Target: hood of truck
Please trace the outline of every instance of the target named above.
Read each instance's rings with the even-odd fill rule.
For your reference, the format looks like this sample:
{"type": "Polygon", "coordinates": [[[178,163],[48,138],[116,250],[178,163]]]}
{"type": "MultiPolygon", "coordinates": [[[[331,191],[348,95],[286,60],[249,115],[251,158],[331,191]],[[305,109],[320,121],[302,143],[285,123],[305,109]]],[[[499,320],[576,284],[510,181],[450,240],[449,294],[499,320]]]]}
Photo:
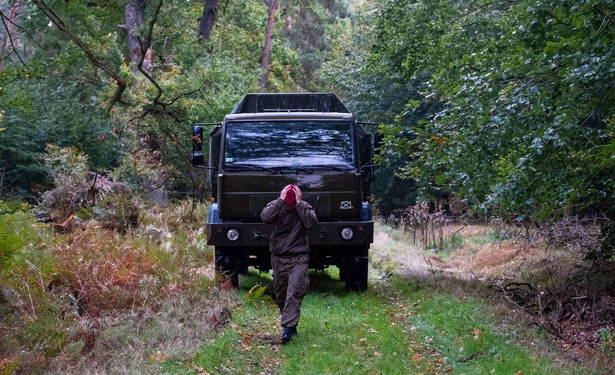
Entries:
{"type": "Polygon", "coordinates": [[[316,173],[303,175],[299,174],[283,174],[273,175],[269,173],[262,174],[248,173],[234,174],[221,174],[217,176],[218,192],[219,217],[224,220],[260,220],[260,214],[267,203],[278,198],[282,189],[289,184],[298,185],[302,192],[302,199],[313,206],[319,220],[324,221],[353,218],[358,218],[362,210],[360,175],[354,173],[336,174],[316,173]]]}

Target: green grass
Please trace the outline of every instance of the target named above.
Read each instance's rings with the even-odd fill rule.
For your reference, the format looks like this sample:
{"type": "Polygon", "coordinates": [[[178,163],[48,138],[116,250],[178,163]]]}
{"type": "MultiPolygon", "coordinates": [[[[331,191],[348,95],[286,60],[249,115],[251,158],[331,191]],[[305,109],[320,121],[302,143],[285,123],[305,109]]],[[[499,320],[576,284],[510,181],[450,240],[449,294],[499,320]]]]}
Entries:
{"type": "Polygon", "coordinates": [[[256,298],[249,297],[248,292],[255,284],[266,285],[271,282],[270,276],[253,274],[242,280],[242,288],[236,292],[243,301],[234,313],[232,324],[222,330],[218,337],[203,345],[191,361],[182,363],[168,362],[163,368],[166,374],[194,373],[195,368],[214,374],[257,374],[262,373],[285,374],[420,374],[438,374],[442,373],[465,374],[583,374],[592,372],[554,365],[554,360],[535,347],[544,343],[535,332],[508,324],[503,324],[502,318],[491,312],[493,308],[489,301],[479,297],[460,298],[437,283],[425,281],[412,282],[397,275],[385,282],[371,279],[369,291],[362,293],[346,292],[334,269],[332,273],[311,273],[311,291],[303,302],[299,334],[290,345],[279,345],[279,313],[269,294],[264,294],[256,298]]]}
{"type": "Polygon", "coordinates": [[[525,327],[517,326],[494,313],[493,307],[488,300],[475,296],[473,291],[468,288],[468,297],[459,297],[454,293],[425,282],[410,284],[402,277],[394,277],[390,286],[399,293],[399,298],[405,301],[415,301],[417,314],[414,322],[425,337],[428,337],[433,346],[446,355],[453,368],[453,373],[468,374],[516,374],[520,372],[524,374],[576,374],[589,373],[581,368],[555,366],[551,358],[539,353],[537,345],[546,345],[543,335],[525,327]]]}

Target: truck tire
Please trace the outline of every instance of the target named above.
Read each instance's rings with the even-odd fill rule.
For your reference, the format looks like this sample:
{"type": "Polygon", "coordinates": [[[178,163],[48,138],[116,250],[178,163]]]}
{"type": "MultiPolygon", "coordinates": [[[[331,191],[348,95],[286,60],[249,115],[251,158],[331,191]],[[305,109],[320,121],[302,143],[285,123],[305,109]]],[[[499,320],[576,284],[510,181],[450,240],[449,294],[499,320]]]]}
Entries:
{"type": "Polygon", "coordinates": [[[367,290],[368,282],[368,265],[367,246],[361,246],[348,253],[347,263],[345,277],[345,286],[347,290],[359,291],[363,291],[367,290]]]}
{"type": "Polygon", "coordinates": [[[343,267],[342,265],[339,269],[339,277],[340,281],[346,281],[346,278],[347,266],[345,263],[343,267]]]}
{"type": "Polygon", "coordinates": [[[219,280],[224,281],[230,278],[233,287],[238,288],[239,284],[239,273],[237,267],[237,263],[234,255],[231,248],[223,247],[214,247],[215,265],[216,273],[220,276],[219,280]]]}

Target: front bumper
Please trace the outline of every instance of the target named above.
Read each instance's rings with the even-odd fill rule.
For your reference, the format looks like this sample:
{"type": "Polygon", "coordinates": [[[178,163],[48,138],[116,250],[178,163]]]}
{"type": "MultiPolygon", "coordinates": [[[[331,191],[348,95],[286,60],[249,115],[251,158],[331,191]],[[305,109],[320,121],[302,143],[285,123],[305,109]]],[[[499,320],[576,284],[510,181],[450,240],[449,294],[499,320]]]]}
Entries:
{"type": "MultiPolygon", "coordinates": [[[[312,228],[307,231],[308,239],[310,246],[338,246],[361,245],[373,243],[373,221],[363,221],[361,222],[326,222],[318,223],[312,228]],[[354,234],[353,237],[347,240],[342,237],[341,233],[344,228],[351,228],[354,234]]],[[[273,225],[269,224],[259,223],[224,222],[225,223],[211,223],[207,225],[207,244],[217,246],[232,246],[269,247],[269,236],[273,230],[273,225]],[[227,237],[227,232],[232,229],[236,229],[239,235],[235,241],[230,241],[227,237]]]]}

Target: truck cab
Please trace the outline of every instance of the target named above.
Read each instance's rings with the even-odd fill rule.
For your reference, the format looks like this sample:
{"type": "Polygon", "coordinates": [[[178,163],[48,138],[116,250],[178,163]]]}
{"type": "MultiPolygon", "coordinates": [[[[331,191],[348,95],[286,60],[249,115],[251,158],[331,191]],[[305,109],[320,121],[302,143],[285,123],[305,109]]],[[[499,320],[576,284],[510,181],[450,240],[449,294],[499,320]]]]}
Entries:
{"type": "MultiPolygon", "coordinates": [[[[269,202],[278,198],[283,187],[294,183],[301,189],[304,200],[314,207],[319,223],[307,232],[310,249],[310,268],[320,270],[333,265],[340,269],[340,277],[350,290],[365,290],[367,286],[368,264],[368,251],[373,239],[373,225],[370,199],[370,183],[373,178],[373,149],[370,135],[360,126],[339,99],[333,93],[298,93],[294,94],[247,94],[223,121],[211,129],[208,166],[212,193],[212,198],[207,227],[208,244],[214,245],[216,269],[231,279],[236,287],[239,282],[238,275],[247,273],[250,266],[265,271],[271,270],[268,235],[272,232],[272,226],[261,222],[260,213],[269,202]]],[[[202,152],[203,126],[196,124],[193,128],[193,165],[205,167],[202,152]]]]}

